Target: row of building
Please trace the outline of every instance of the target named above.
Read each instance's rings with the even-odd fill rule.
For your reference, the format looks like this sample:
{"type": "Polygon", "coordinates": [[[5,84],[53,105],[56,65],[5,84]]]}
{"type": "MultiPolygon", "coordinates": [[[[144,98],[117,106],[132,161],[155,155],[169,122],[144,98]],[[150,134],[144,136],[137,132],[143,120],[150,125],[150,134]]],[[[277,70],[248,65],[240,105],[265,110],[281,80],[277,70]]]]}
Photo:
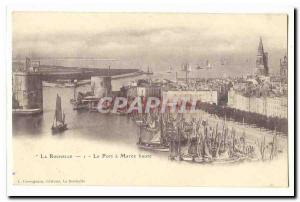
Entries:
{"type": "MultiPolygon", "coordinates": [[[[248,112],[256,113],[270,117],[287,118],[287,94],[276,94],[269,89],[265,89],[257,88],[260,92],[245,93],[244,89],[240,90],[234,87],[231,87],[227,94],[228,96],[227,106],[236,109],[248,112]],[[265,91],[269,92],[268,94],[265,91]],[[273,92],[272,94],[269,91],[273,92]]],[[[129,87],[126,95],[130,97],[134,97],[138,96],[145,97],[156,97],[165,99],[171,101],[175,99],[182,100],[196,100],[202,102],[218,105],[220,102],[220,91],[216,90],[187,90],[167,89],[162,87],[158,85],[144,84],[145,85],[135,86],[129,87]]],[[[262,83],[261,87],[265,87],[262,83]]]]}
{"type": "Polygon", "coordinates": [[[283,96],[277,97],[269,97],[263,96],[259,97],[253,96],[245,96],[236,91],[232,89],[228,92],[228,101],[227,105],[228,107],[248,112],[256,113],[270,117],[272,117],[287,118],[288,114],[287,112],[288,107],[287,102],[287,97],[283,96]]]}
{"type": "Polygon", "coordinates": [[[174,88],[172,89],[165,88],[161,86],[157,85],[145,84],[144,85],[136,86],[132,86],[128,88],[127,92],[127,96],[130,97],[138,97],[136,96],[145,97],[154,97],[161,98],[170,102],[176,99],[179,100],[192,100],[190,101],[196,100],[212,104],[218,104],[218,91],[216,90],[179,90],[174,88]]]}

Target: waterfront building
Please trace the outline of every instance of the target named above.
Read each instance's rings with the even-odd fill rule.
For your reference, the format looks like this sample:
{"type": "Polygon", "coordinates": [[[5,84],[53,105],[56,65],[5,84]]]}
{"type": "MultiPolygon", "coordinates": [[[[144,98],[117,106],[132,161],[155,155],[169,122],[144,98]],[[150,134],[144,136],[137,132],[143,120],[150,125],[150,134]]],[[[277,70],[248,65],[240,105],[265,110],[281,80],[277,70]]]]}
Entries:
{"type": "Polygon", "coordinates": [[[229,92],[228,93],[228,101],[227,105],[228,107],[248,112],[256,113],[267,116],[268,117],[272,117],[287,118],[287,96],[282,95],[272,96],[261,96],[252,95],[250,96],[241,92],[237,91],[232,88],[231,88],[229,92]]]}
{"type": "Polygon", "coordinates": [[[227,105],[232,108],[238,109],[244,111],[249,111],[250,108],[249,103],[249,99],[245,96],[241,95],[243,94],[235,93],[237,92],[231,89],[232,90],[228,91],[228,101],[227,105]]]}
{"type": "Polygon", "coordinates": [[[76,98],[81,101],[79,102],[81,103],[75,104],[75,109],[86,108],[90,110],[88,111],[97,111],[98,104],[101,98],[108,96],[112,96],[112,92],[111,77],[109,76],[92,76],[91,79],[91,93],[86,93],[86,95],[83,95],[80,99],[76,98]]]}
{"type": "Polygon", "coordinates": [[[95,98],[100,98],[106,96],[110,96],[112,91],[111,82],[111,77],[109,76],[92,76],[91,79],[91,91],[92,91],[95,98]]]}
{"type": "Polygon", "coordinates": [[[258,76],[267,76],[269,75],[268,60],[268,53],[264,51],[263,42],[261,36],[260,39],[258,49],[256,61],[256,69],[255,74],[258,76]]]}
{"type": "Polygon", "coordinates": [[[133,86],[129,87],[129,89],[127,91],[127,96],[130,97],[155,97],[160,98],[161,94],[161,87],[157,85],[144,84],[146,85],[133,86]]]}
{"type": "Polygon", "coordinates": [[[216,90],[199,90],[195,91],[191,90],[186,90],[182,91],[173,89],[175,90],[166,90],[162,91],[162,98],[171,101],[174,99],[182,100],[184,99],[194,101],[198,101],[206,103],[214,104],[218,104],[218,91],[216,90]]]}
{"type": "Polygon", "coordinates": [[[280,96],[282,97],[267,97],[266,100],[266,115],[270,117],[276,117],[283,118],[287,118],[288,113],[288,101],[287,97],[286,97],[280,96]]]}

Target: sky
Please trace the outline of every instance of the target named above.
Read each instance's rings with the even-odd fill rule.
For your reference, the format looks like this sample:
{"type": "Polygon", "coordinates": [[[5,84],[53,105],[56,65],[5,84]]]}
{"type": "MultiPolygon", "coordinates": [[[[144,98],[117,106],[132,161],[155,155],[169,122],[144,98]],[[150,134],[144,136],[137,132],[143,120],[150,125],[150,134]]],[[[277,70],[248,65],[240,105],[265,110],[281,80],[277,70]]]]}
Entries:
{"type": "MultiPolygon", "coordinates": [[[[12,20],[13,58],[20,58],[29,57],[33,58],[58,57],[72,57],[107,58],[119,60],[111,65],[126,67],[138,68],[150,65],[154,69],[166,69],[170,66],[179,66],[186,61],[192,65],[198,64],[207,59],[213,63],[218,63],[221,58],[229,58],[232,64],[245,65],[245,60],[254,65],[260,35],[262,37],[265,51],[269,53],[270,67],[270,72],[279,70],[279,60],[287,51],[287,16],[283,14],[211,14],[157,13],[78,13],[56,12],[14,12],[12,20]]],[[[245,71],[250,68],[236,68],[229,65],[228,71],[245,71]]]]}

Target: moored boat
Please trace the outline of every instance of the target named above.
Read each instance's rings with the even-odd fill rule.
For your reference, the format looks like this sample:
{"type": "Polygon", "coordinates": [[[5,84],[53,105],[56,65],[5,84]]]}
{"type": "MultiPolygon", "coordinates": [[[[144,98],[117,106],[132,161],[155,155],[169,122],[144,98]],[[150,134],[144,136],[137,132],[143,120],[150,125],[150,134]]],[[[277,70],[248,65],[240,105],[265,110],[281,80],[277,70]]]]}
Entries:
{"type": "Polygon", "coordinates": [[[161,144],[148,143],[140,142],[140,143],[138,142],[137,144],[139,148],[147,150],[149,150],[163,152],[169,152],[169,147],[161,145],[161,144]]]}
{"type": "Polygon", "coordinates": [[[56,102],[56,107],[55,111],[54,120],[51,129],[53,133],[57,133],[61,132],[65,130],[67,130],[67,124],[65,122],[65,115],[62,111],[61,102],[61,98],[57,93],[56,102]]]}
{"type": "Polygon", "coordinates": [[[154,121],[150,124],[146,124],[142,122],[144,121],[137,121],[137,123],[139,123],[140,130],[139,135],[139,141],[137,142],[137,146],[142,149],[150,150],[155,151],[165,152],[169,152],[169,146],[164,144],[163,143],[163,134],[162,125],[161,127],[157,127],[155,123],[157,123],[154,121]],[[153,135],[150,141],[146,142],[143,141],[141,135],[142,127],[145,127],[146,129],[145,131],[149,133],[150,131],[153,135]]]}
{"type": "Polygon", "coordinates": [[[169,67],[168,71],[166,72],[168,73],[172,73],[173,70],[172,67],[169,67]]]}

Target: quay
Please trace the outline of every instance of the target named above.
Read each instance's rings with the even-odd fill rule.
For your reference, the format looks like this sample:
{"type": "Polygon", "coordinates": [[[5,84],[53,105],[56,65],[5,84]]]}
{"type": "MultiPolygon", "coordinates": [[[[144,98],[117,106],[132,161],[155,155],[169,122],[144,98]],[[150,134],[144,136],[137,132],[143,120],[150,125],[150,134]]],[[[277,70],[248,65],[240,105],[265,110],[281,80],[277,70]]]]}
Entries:
{"type": "Polygon", "coordinates": [[[85,68],[71,67],[55,66],[41,65],[37,68],[39,69],[40,76],[43,81],[52,81],[64,79],[67,80],[84,80],[89,79],[93,76],[106,76],[117,77],[121,77],[127,74],[140,74],[144,73],[137,69],[114,69],[108,68],[104,69],[92,68],[85,68]]]}

